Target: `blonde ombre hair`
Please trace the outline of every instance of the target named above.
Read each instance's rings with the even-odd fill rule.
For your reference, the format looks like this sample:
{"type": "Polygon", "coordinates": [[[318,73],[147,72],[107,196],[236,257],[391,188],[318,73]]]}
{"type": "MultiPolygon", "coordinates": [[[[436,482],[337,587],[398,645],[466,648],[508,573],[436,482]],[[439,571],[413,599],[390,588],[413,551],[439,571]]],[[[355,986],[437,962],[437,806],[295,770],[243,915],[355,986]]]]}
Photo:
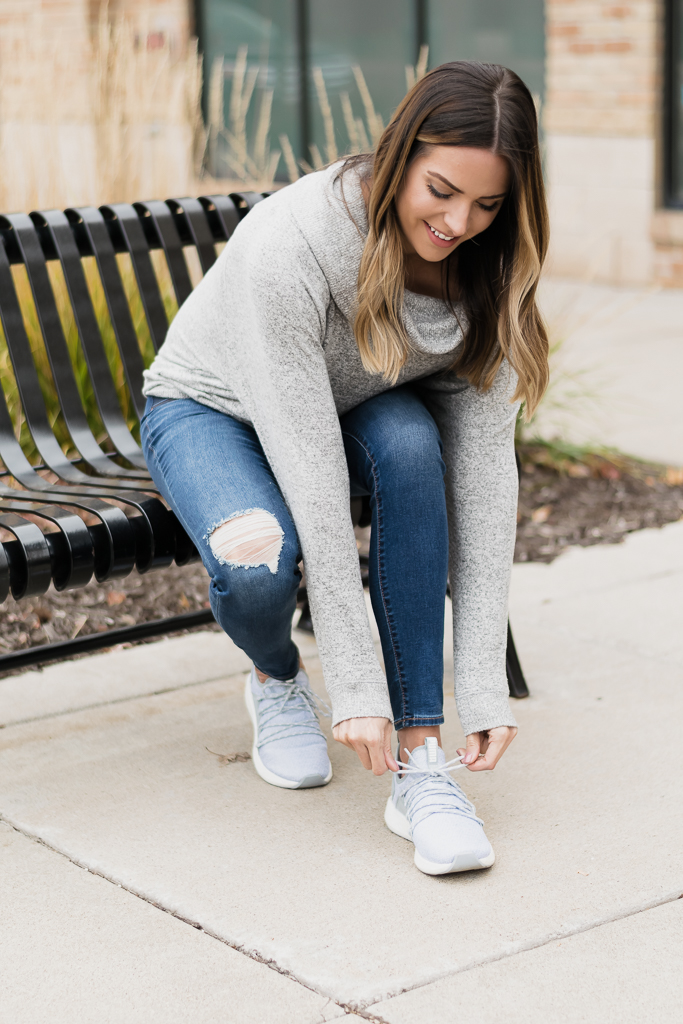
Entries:
{"type": "Polygon", "coordinates": [[[360,156],[347,161],[344,169],[354,166],[372,176],[368,201],[369,230],[361,261],[358,280],[358,302],[354,331],[364,367],[395,383],[411,348],[402,315],[405,273],[402,237],[395,204],[409,165],[427,146],[442,145],[482,148],[503,156],[512,172],[509,192],[491,226],[474,238],[463,243],[441,263],[444,297],[455,315],[455,301],[461,303],[467,322],[464,344],[452,370],[483,391],[491,387],[502,360],[506,357],[520,378],[513,400],[523,399],[527,418],[538,405],[548,383],[548,336],[536,303],[536,291],[548,241],[548,220],[539,148],[537,117],[532,96],[517,74],[499,65],[460,61],[441,65],[422,78],[406,96],[380,140],[373,158],[360,156]],[[452,295],[453,281],[457,281],[457,296],[452,295]]]}

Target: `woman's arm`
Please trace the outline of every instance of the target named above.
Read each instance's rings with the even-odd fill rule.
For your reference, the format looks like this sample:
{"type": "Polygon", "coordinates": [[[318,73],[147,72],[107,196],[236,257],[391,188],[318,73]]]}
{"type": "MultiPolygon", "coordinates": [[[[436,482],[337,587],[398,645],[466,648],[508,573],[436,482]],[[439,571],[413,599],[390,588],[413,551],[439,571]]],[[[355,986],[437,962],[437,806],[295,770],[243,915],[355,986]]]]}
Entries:
{"type": "Polygon", "coordinates": [[[350,516],[348,474],[340,427],[328,377],[323,350],[329,294],[325,277],[293,219],[284,211],[266,202],[256,207],[238,229],[222,256],[223,290],[228,296],[224,346],[219,346],[217,371],[236,394],[252,421],[296,525],[306,569],[307,588],[326,685],[333,704],[333,724],[350,718],[377,717],[392,720],[386,681],[375,652],[364,599],[354,533],[350,516]]]}
{"type": "MultiPolygon", "coordinates": [[[[485,734],[497,727],[515,727],[515,720],[509,707],[505,660],[507,637],[508,595],[515,540],[518,484],[514,450],[514,434],[518,403],[509,403],[516,387],[516,375],[507,362],[503,363],[489,392],[482,393],[454,375],[432,377],[422,382],[422,394],[438,425],[444,446],[449,527],[449,570],[453,608],[455,693],[460,720],[466,735],[485,734]]],[[[490,744],[486,738],[483,743],[491,751],[486,760],[493,759],[501,743],[490,744]]],[[[477,756],[474,748],[482,739],[468,743],[469,752],[477,756]]]]}

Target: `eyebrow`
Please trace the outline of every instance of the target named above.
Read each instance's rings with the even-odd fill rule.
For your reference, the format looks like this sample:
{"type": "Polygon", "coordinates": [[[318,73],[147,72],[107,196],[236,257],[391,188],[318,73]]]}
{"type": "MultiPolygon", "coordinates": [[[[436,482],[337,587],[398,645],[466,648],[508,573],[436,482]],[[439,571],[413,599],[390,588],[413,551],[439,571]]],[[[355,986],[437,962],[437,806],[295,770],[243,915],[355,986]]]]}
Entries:
{"type": "MultiPolygon", "coordinates": [[[[451,189],[455,192],[460,194],[464,194],[462,190],[458,188],[437,172],[427,171],[427,173],[433,177],[435,177],[442,181],[451,189]]],[[[508,193],[505,192],[494,195],[483,196],[477,197],[480,199],[485,199],[489,200],[503,197],[508,193]]]]}

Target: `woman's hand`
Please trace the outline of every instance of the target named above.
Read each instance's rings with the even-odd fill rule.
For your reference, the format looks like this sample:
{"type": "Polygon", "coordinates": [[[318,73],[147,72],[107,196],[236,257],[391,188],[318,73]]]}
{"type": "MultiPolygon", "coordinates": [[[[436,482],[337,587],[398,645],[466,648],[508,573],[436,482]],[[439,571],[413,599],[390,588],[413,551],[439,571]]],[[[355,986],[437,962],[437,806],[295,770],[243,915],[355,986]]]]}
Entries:
{"type": "Polygon", "coordinates": [[[392,724],[387,718],[371,717],[348,719],[337,724],[333,729],[333,735],[335,740],[355,750],[364,768],[372,770],[375,775],[383,775],[387,769],[398,772],[399,768],[391,753],[392,724]]]}
{"type": "Polygon", "coordinates": [[[464,755],[463,762],[470,771],[477,771],[492,770],[516,735],[518,729],[514,727],[496,727],[483,732],[470,734],[466,739],[466,749],[461,748],[457,750],[458,755],[464,755]]]}

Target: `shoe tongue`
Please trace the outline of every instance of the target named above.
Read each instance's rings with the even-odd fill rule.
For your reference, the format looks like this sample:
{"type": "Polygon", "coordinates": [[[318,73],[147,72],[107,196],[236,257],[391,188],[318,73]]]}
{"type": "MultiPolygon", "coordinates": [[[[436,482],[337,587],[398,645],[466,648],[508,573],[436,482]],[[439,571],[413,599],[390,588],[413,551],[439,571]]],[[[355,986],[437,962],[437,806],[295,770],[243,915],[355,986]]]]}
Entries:
{"type": "Polygon", "coordinates": [[[412,751],[411,758],[411,762],[419,769],[427,769],[439,767],[446,763],[445,752],[435,743],[433,744],[426,744],[416,748],[412,751]]]}
{"type": "Polygon", "coordinates": [[[294,680],[296,683],[310,690],[310,682],[307,674],[304,669],[299,669],[299,670],[294,680]]]}

